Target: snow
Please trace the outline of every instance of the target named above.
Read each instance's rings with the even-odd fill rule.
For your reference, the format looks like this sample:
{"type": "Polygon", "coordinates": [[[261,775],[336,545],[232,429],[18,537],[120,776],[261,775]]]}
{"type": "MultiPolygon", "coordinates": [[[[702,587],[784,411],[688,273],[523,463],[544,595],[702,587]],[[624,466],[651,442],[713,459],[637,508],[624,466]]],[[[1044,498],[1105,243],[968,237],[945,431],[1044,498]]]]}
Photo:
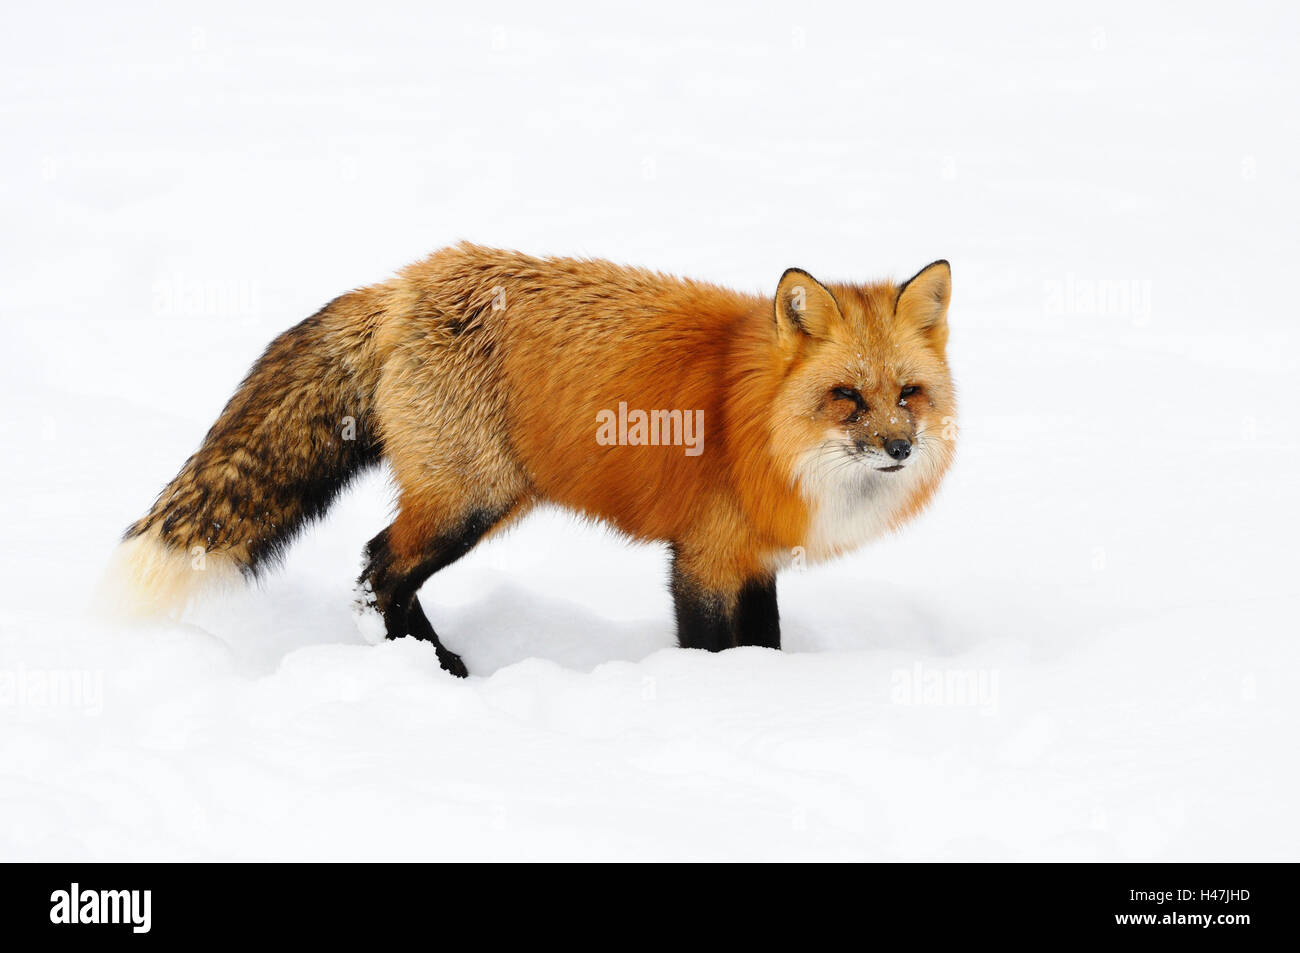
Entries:
{"type": "Polygon", "coordinates": [[[1175,17],[1114,2],[1056,11],[1034,5],[907,8],[660,5],[652,18],[596,6],[371,4],[363,20],[339,6],[223,2],[174,7],[56,3],[14,11],[0,44],[0,278],[3,282],[3,590],[0,594],[0,859],[464,858],[1297,860],[1297,779],[1297,333],[1287,280],[1297,257],[1295,8],[1284,4],[1192,5],[1175,17]],[[211,600],[178,623],[127,626],[98,620],[87,606],[117,536],[183,462],[264,343],[335,295],[460,238],[543,253],[596,255],[768,292],[790,265],[828,280],[908,275],[940,256],[954,263],[951,353],[963,409],[957,462],[932,510],[903,532],[829,565],[788,572],[779,585],[787,652],[744,649],[715,655],[674,649],[664,554],[552,511],[538,514],[426,585],[421,602],[474,676],[449,679],[424,644],[367,644],[351,617],[361,547],[386,521],[392,498],[381,473],[361,482],[261,588],[211,600]]]}

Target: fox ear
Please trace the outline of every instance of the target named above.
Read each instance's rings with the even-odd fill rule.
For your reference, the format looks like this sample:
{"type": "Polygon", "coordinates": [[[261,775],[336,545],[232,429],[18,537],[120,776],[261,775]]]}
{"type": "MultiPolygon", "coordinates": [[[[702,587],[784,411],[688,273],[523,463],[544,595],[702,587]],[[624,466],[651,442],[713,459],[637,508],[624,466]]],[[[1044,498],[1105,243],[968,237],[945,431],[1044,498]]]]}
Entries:
{"type": "Polygon", "coordinates": [[[928,265],[901,286],[896,299],[895,310],[896,319],[902,323],[909,323],[936,339],[941,347],[946,343],[948,331],[947,314],[951,293],[951,273],[949,263],[945,260],[938,260],[928,265]]]}
{"type": "Polygon", "coordinates": [[[825,337],[833,323],[841,318],[839,307],[831,292],[809,274],[801,269],[791,268],[785,271],[780,280],[774,302],[774,315],[779,341],[784,345],[794,345],[801,335],[813,337],[825,337]]]}

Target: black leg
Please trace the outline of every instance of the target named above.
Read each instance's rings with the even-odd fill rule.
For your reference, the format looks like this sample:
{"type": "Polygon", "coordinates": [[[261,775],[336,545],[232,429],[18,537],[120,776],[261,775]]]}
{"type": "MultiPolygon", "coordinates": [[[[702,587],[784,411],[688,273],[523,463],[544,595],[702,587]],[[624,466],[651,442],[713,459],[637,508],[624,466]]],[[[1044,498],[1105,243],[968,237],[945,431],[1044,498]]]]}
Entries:
{"type": "Polygon", "coordinates": [[[706,591],[681,571],[678,558],[674,556],[671,587],[676,615],[678,642],[682,648],[697,648],[717,652],[734,645],[733,633],[734,623],[733,614],[724,595],[706,591]]]}
{"type": "Polygon", "coordinates": [[[732,623],[731,614],[725,611],[722,601],[718,597],[674,587],[673,595],[676,613],[678,642],[682,648],[698,648],[716,652],[732,646],[732,623]]]}
{"type": "Polygon", "coordinates": [[[407,614],[407,625],[409,634],[414,638],[432,642],[442,668],[454,676],[462,678],[469,676],[468,670],[460,656],[443,646],[429,621],[423,611],[417,597],[412,595],[407,614]]]}
{"type": "Polygon", "coordinates": [[[443,645],[421,608],[416,594],[429,576],[450,565],[467,553],[504,515],[505,511],[493,512],[480,511],[469,515],[455,531],[436,538],[426,547],[424,555],[413,568],[399,566],[390,548],[387,529],[376,536],[366,547],[367,564],[359,582],[365,597],[373,601],[369,604],[383,615],[387,639],[409,636],[433,643],[442,668],[454,675],[464,678],[468,673],[461,658],[443,645]]]}
{"type": "Polygon", "coordinates": [[[780,629],[775,577],[767,579],[752,580],[742,587],[738,598],[736,614],[736,644],[757,646],[777,649],[781,648],[780,629]]]}

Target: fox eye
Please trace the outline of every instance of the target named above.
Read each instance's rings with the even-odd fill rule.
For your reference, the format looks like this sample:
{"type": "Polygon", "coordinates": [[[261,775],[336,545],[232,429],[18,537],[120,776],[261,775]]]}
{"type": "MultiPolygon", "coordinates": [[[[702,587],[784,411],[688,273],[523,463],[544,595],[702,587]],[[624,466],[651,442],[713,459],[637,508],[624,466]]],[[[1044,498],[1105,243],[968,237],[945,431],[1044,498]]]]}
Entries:
{"type": "Polygon", "coordinates": [[[866,403],[861,394],[857,389],[849,387],[836,387],[831,390],[832,397],[838,400],[851,401],[854,405],[854,409],[844,420],[849,423],[856,423],[866,410],[866,403]]]}
{"type": "Polygon", "coordinates": [[[910,385],[902,388],[900,392],[900,399],[904,400],[916,394],[920,391],[920,387],[915,385],[910,385]]]}

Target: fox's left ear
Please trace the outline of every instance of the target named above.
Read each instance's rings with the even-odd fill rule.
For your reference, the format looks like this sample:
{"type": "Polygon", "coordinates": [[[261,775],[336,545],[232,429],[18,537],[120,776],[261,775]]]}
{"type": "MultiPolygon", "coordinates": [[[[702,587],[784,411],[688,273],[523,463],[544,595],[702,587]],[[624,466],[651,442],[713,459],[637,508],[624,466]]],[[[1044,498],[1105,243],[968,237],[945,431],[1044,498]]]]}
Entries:
{"type": "Polygon", "coordinates": [[[928,265],[900,287],[895,306],[896,319],[901,323],[909,323],[921,330],[933,339],[941,349],[946,343],[948,335],[947,315],[951,294],[951,272],[949,263],[945,260],[938,260],[928,265]]]}

